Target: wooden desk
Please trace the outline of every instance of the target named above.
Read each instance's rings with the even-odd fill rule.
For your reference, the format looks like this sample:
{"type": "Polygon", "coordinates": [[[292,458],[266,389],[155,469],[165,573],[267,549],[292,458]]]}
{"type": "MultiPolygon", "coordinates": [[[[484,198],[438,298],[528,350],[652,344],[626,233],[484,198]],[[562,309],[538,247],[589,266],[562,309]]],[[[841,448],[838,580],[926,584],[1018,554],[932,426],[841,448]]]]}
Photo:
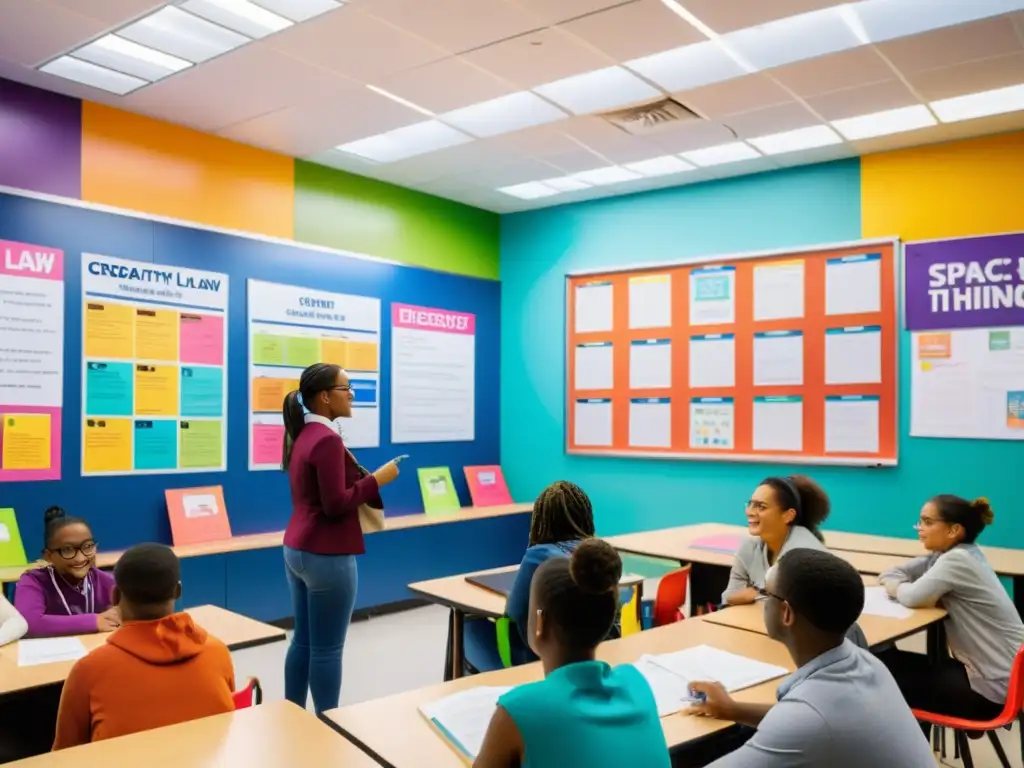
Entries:
{"type": "MultiPolygon", "coordinates": [[[[397,768],[461,768],[464,764],[453,748],[434,731],[417,709],[420,705],[475,686],[512,686],[541,679],[543,672],[540,663],[527,665],[457,680],[329,711],[325,717],[344,734],[383,764],[397,768]]],[[[795,668],[785,648],[769,638],[695,619],[647,631],[602,644],[598,650],[598,657],[614,665],[633,662],[646,653],[663,653],[704,644],[781,666],[791,671],[795,668]]],[[[670,750],[730,727],[732,723],[676,714],[661,719],[670,750]]],[[[773,703],[779,679],[736,694],[737,699],[746,702],[773,703]]]]}
{"type": "MultiPolygon", "coordinates": [[[[533,503],[494,506],[490,507],[466,507],[450,515],[429,515],[423,514],[405,515],[388,518],[386,530],[368,535],[420,527],[485,519],[532,512],[533,503]]],[[[283,545],[283,531],[236,536],[226,540],[174,547],[175,553],[181,558],[204,556],[279,547],[283,545]]],[[[0,567],[0,584],[15,583],[25,571],[42,566],[41,561],[26,565],[0,567]]],[[[97,566],[103,568],[109,568],[114,566],[123,551],[97,553],[97,566]]]]}
{"type": "MultiPolygon", "coordinates": [[[[286,639],[284,630],[231,612],[215,606],[200,606],[187,611],[197,623],[223,642],[233,651],[286,639]]],[[[22,668],[18,664],[18,642],[0,648],[0,696],[25,690],[64,682],[74,662],[63,662],[22,668]]],[[[109,633],[95,633],[78,636],[88,651],[105,643],[109,633]]]]}
{"type": "Polygon", "coordinates": [[[191,768],[280,768],[284,766],[316,765],[320,768],[379,768],[374,760],[311,714],[286,701],[278,701],[230,713],[80,746],[7,764],[7,768],[80,768],[83,764],[108,768],[180,768],[184,766],[191,768]]]}
{"type": "MultiPolygon", "coordinates": [[[[412,583],[407,586],[410,591],[432,602],[448,607],[451,611],[445,669],[446,680],[462,676],[464,661],[463,632],[466,615],[497,619],[505,615],[506,598],[492,591],[468,582],[467,577],[498,573],[515,572],[520,566],[515,565],[412,583]]],[[[637,586],[642,595],[642,577],[628,574],[624,574],[620,584],[623,588],[637,586]]]]}

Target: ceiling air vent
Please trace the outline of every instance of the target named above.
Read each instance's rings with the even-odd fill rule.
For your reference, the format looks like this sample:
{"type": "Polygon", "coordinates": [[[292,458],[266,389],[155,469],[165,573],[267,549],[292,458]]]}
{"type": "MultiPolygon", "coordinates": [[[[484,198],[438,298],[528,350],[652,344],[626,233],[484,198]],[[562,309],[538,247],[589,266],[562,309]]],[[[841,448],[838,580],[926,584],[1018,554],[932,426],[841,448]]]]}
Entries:
{"type": "Polygon", "coordinates": [[[682,104],[670,98],[666,98],[639,106],[602,114],[600,117],[626,132],[636,135],[647,135],[661,131],[678,127],[680,123],[702,119],[701,117],[682,104]]]}

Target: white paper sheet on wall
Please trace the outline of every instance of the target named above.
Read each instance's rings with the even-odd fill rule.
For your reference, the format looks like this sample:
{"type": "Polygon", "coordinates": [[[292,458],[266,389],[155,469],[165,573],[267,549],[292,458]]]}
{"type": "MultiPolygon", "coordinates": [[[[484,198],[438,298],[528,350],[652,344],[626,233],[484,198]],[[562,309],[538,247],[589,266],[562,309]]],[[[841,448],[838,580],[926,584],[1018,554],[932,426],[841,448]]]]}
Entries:
{"type": "Polygon", "coordinates": [[[715,334],[690,337],[689,382],[691,388],[735,387],[735,340],[733,334],[715,334]]]}
{"type": "Polygon", "coordinates": [[[672,383],[672,346],[669,339],[644,339],[630,342],[630,389],[669,388],[672,383]]]}
{"type": "Polygon", "coordinates": [[[754,350],[753,380],[755,386],[802,385],[804,368],[803,335],[801,331],[773,331],[754,334],[754,350]]]}
{"type": "Polygon", "coordinates": [[[801,396],[766,396],[754,398],[753,417],[753,450],[780,451],[789,451],[798,452],[803,450],[803,401],[801,396]]]}
{"type": "Polygon", "coordinates": [[[825,453],[877,453],[879,449],[879,434],[880,430],[879,415],[880,400],[878,396],[866,395],[850,395],[846,396],[827,396],[825,407],[825,453]]]}
{"type": "Polygon", "coordinates": [[[575,404],[574,425],[575,444],[580,447],[610,447],[612,443],[612,403],[610,398],[590,398],[586,399],[578,399],[575,404]]]}
{"type": "Polygon", "coordinates": [[[670,448],[672,444],[672,415],[670,398],[634,398],[630,400],[629,421],[629,447],[646,448],[670,448]]]}
{"type": "Polygon", "coordinates": [[[671,276],[666,274],[629,277],[629,328],[634,329],[669,327],[672,323],[672,306],[671,295],[672,289],[671,276]]]}
{"type": "Polygon", "coordinates": [[[881,254],[860,254],[828,259],[826,266],[826,315],[861,314],[881,311],[881,254]]]}
{"type": "Polygon", "coordinates": [[[776,262],[758,264],[754,269],[754,321],[760,321],[804,317],[804,295],[805,273],[803,260],[788,260],[776,262]]]}
{"type": "Polygon", "coordinates": [[[689,443],[691,448],[725,450],[734,448],[734,427],[735,409],[733,397],[705,397],[703,398],[692,398],[690,404],[690,436],[689,443]]]}
{"type": "Polygon", "coordinates": [[[577,333],[600,332],[610,331],[613,326],[613,285],[605,280],[592,282],[577,284],[575,291],[575,329],[577,333]]]}
{"type": "Polygon", "coordinates": [[[870,383],[880,383],[882,379],[881,340],[882,335],[880,326],[854,326],[856,327],[830,328],[826,330],[826,348],[825,383],[831,385],[870,383]]]}
{"type": "Polygon", "coordinates": [[[613,388],[613,347],[611,342],[596,342],[577,345],[575,352],[575,390],[605,390],[613,388]]]}
{"type": "Polygon", "coordinates": [[[735,292],[735,266],[711,266],[690,271],[689,310],[689,322],[691,326],[729,324],[735,322],[736,313],[735,308],[736,299],[735,292]]]}

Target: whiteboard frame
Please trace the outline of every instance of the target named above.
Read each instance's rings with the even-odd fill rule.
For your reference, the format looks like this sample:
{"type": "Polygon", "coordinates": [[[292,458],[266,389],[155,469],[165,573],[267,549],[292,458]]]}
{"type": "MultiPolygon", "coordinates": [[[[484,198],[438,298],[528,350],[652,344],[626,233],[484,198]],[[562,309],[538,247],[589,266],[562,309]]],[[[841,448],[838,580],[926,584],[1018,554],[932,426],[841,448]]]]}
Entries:
{"type": "Polygon", "coordinates": [[[679,259],[570,271],[565,274],[563,321],[564,359],[562,396],[563,410],[563,448],[565,455],[597,458],[654,459],[669,461],[690,461],[750,464],[754,463],[811,466],[841,466],[879,468],[898,466],[900,450],[900,334],[905,330],[903,293],[905,261],[904,244],[897,235],[859,240],[728,254],[700,255],[679,259]],[[890,458],[808,456],[777,454],[718,454],[684,451],[675,452],[609,449],[583,449],[570,447],[568,408],[571,402],[568,375],[571,350],[568,342],[569,326],[573,319],[568,314],[573,278],[631,273],[654,269],[666,269],[777,257],[796,256],[826,251],[856,248],[887,245],[892,248],[895,298],[897,306],[894,351],[894,440],[895,456],[890,458]]]}

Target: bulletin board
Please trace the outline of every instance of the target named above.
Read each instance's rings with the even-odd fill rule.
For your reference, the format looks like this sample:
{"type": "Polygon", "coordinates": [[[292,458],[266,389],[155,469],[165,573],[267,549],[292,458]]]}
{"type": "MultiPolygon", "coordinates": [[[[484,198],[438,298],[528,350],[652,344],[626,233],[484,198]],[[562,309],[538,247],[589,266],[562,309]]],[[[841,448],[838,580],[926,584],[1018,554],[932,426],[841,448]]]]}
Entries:
{"type": "Polygon", "coordinates": [[[898,379],[897,239],[839,243],[804,249],[752,253],[566,275],[566,453],[601,456],[874,466],[897,464],[898,379]]]}
{"type": "MultiPolygon", "coordinates": [[[[141,541],[170,541],[165,490],[222,485],[234,535],[284,529],[291,512],[288,478],[281,471],[250,472],[251,440],[249,281],[259,281],[321,292],[367,297],[380,307],[378,392],[379,435],[354,450],[361,463],[372,469],[400,454],[408,454],[399,477],[384,493],[388,516],[423,512],[417,467],[449,466],[461,501],[471,504],[462,466],[499,463],[500,367],[500,282],[403,265],[358,254],[174,222],[51,197],[0,189],[0,241],[33,245],[30,253],[61,252],[63,256],[64,331],[61,360],[61,401],[51,409],[64,420],[51,446],[61,460],[51,482],[1,482],[0,507],[14,507],[28,552],[40,551],[43,510],[55,504],[89,520],[102,550],[122,549],[141,541]],[[421,445],[398,444],[392,440],[392,305],[435,308],[474,317],[475,359],[472,383],[475,405],[471,434],[421,445]],[[171,411],[159,402],[147,403],[148,413],[119,411],[110,387],[98,422],[119,418],[131,419],[135,430],[147,422],[148,444],[161,444],[158,423],[167,418],[181,431],[183,425],[217,424],[222,430],[182,450],[185,436],[179,436],[177,452],[165,451],[166,465],[143,465],[135,455],[109,455],[107,465],[83,467],[83,449],[88,433],[89,361],[130,361],[133,376],[160,374],[139,366],[159,366],[163,357],[189,372],[191,397],[179,400],[189,412],[171,411]],[[173,296],[129,292],[134,301],[147,297],[190,323],[189,345],[157,354],[159,315],[148,318],[144,360],[109,349],[87,349],[88,338],[114,338],[103,334],[86,335],[90,304],[115,304],[129,299],[116,293],[134,282],[153,286],[154,280],[133,281],[132,269],[160,271],[160,284],[153,289],[173,296]],[[215,295],[226,289],[230,296],[215,307],[188,292],[215,295]],[[223,376],[197,377],[219,367],[223,356],[223,376]],[[89,277],[111,278],[110,285],[92,285],[89,277]],[[216,307],[223,307],[223,324],[213,321],[216,307]]],[[[21,263],[20,251],[13,251],[12,263],[21,263]]],[[[26,444],[32,434],[14,435],[26,444]]],[[[162,452],[146,451],[151,459],[162,452]]]]}

